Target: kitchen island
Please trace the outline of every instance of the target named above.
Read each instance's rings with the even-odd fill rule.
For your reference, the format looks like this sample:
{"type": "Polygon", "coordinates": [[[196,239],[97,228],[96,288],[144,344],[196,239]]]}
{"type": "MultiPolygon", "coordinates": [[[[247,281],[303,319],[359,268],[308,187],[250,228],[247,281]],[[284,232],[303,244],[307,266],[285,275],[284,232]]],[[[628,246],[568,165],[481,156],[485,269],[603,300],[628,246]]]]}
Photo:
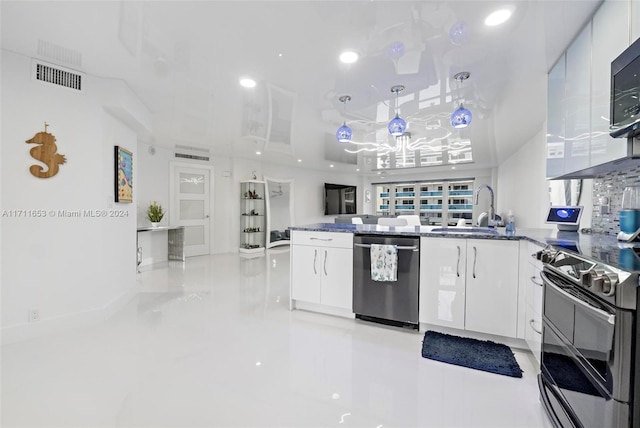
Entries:
{"type": "Polygon", "coordinates": [[[446,331],[464,331],[480,337],[497,338],[518,347],[529,347],[539,359],[541,322],[542,290],[539,275],[542,265],[535,255],[548,245],[560,247],[625,270],[640,270],[640,245],[618,244],[615,236],[609,235],[559,231],[555,229],[517,229],[515,235],[507,235],[503,229],[421,226],[390,226],[317,223],[301,226],[290,227],[292,239],[291,254],[291,309],[301,309],[352,318],[356,316],[353,310],[353,291],[354,275],[363,274],[353,271],[354,250],[353,239],[358,235],[404,236],[420,238],[419,322],[420,330],[436,328],[446,331]]]}

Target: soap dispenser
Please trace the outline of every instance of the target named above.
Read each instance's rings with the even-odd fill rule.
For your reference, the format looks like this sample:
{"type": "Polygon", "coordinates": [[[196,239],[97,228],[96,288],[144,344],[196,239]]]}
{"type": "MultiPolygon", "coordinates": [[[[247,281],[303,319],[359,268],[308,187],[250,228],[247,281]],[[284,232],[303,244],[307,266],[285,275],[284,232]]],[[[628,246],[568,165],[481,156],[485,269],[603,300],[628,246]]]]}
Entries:
{"type": "Polygon", "coordinates": [[[511,236],[515,235],[515,221],[514,216],[512,210],[509,210],[507,216],[507,221],[506,225],[505,234],[511,236]]]}

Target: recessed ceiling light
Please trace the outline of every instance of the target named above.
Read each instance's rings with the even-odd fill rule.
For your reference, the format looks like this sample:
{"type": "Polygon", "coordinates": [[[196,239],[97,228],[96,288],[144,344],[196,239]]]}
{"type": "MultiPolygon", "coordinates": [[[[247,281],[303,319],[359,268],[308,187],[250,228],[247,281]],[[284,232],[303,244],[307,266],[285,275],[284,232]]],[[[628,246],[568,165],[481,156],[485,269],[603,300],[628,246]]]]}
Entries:
{"type": "Polygon", "coordinates": [[[329,167],[332,168],[335,166],[332,164],[330,164],[329,167]]]}
{"type": "Polygon", "coordinates": [[[355,170],[358,172],[361,170],[358,168],[355,170]]]}
{"type": "Polygon", "coordinates": [[[496,26],[501,24],[505,22],[511,17],[512,11],[508,9],[500,9],[495,11],[488,15],[485,19],[485,25],[490,26],[496,26]]]}
{"type": "Polygon", "coordinates": [[[302,162],[302,159],[298,159],[298,162],[302,162]]]}
{"type": "Polygon", "coordinates": [[[260,151],[256,151],[256,155],[261,155],[261,152],[260,151]]]}
{"type": "Polygon", "coordinates": [[[341,53],[339,58],[342,63],[349,64],[354,63],[358,60],[359,56],[355,51],[345,51],[341,53]]]}
{"type": "Polygon", "coordinates": [[[252,88],[256,86],[256,81],[250,78],[245,77],[240,79],[240,85],[246,88],[252,88]]]}

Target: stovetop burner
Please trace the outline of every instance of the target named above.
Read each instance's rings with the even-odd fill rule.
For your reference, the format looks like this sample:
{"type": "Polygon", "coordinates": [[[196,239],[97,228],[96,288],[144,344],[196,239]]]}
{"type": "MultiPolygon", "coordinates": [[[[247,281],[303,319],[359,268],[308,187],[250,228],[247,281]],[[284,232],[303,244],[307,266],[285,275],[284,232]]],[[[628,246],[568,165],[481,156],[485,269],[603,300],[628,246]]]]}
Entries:
{"type": "Polygon", "coordinates": [[[618,307],[635,309],[637,305],[636,299],[638,284],[638,275],[617,268],[600,262],[594,261],[569,251],[549,246],[535,254],[544,264],[546,269],[558,276],[568,281],[573,285],[589,292],[598,298],[602,299],[618,307]]]}

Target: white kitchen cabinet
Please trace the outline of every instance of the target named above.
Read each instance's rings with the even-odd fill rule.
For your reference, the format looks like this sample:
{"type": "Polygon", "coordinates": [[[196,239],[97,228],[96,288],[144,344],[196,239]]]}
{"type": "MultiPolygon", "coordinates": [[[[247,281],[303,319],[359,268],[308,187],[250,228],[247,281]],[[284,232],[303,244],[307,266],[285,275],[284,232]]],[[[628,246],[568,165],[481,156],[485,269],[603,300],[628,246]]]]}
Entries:
{"type": "Polygon", "coordinates": [[[547,135],[547,177],[551,178],[563,175],[565,171],[565,113],[566,109],[565,102],[565,80],[566,58],[563,54],[549,72],[548,77],[548,86],[547,135]]]}
{"type": "Polygon", "coordinates": [[[609,136],[610,96],[610,69],[611,61],[640,36],[640,0],[606,0],[548,73],[547,123],[547,178],[557,178],[625,157],[627,150],[626,138],[613,138],[609,136]]]}
{"type": "Polygon", "coordinates": [[[441,326],[516,338],[518,302],[518,259],[519,249],[517,241],[504,240],[437,238],[423,237],[421,243],[420,304],[420,322],[441,326]]]}
{"type": "Polygon", "coordinates": [[[540,362],[542,331],[542,301],[543,289],[540,274],[542,267],[542,263],[535,258],[535,253],[543,249],[543,247],[528,241],[521,241],[520,274],[520,286],[524,293],[522,311],[519,317],[519,332],[522,331],[524,339],[537,361],[540,362]]]}
{"type": "Polygon", "coordinates": [[[305,302],[324,306],[352,311],[353,261],[353,234],[348,233],[293,231],[291,242],[291,298],[295,301],[305,302]]]}
{"type": "Polygon", "coordinates": [[[631,0],[631,38],[630,43],[640,38],[640,0],[631,0]]]}
{"type": "Polygon", "coordinates": [[[597,165],[626,156],[626,138],[612,138],[609,134],[610,100],[611,82],[611,62],[625,49],[629,46],[628,13],[628,3],[619,1],[605,1],[593,17],[592,40],[592,58],[597,59],[591,62],[591,118],[590,165],[597,165]]]}
{"type": "Polygon", "coordinates": [[[468,239],[467,245],[466,288],[465,319],[465,329],[473,331],[516,338],[518,297],[518,262],[519,246],[518,241],[482,239],[468,239]]]}
{"type": "Polygon", "coordinates": [[[465,239],[442,238],[434,238],[422,237],[421,242],[420,285],[421,283],[420,295],[419,318],[420,322],[425,323],[461,329],[465,329],[465,298],[466,276],[466,253],[467,243],[465,239]]]}
{"type": "Polygon", "coordinates": [[[540,364],[541,357],[542,335],[542,306],[543,288],[541,284],[540,273],[540,269],[532,268],[533,275],[530,278],[530,283],[527,289],[527,306],[525,311],[525,315],[527,322],[525,326],[525,340],[529,348],[538,362],[540,364]]]}
{"type": "Polygon", "coordinates": [[[565,115],[565,172],[582,170],[589,167],[590,145],[589,133],[590,129],[590,86],[591,64],[590,59],[591,25],[586,25],[569,47],[566,53],[565,94],[566,99],[564,115],[565,115]]]}
{"type": "Polygon", "coordinates": [[[321,293],[321,272],[318,266],[318,259],[322,257],[319,253],[322,249],[318,247],[304,246],[299,245],[297,246],[292,246],[291,253],[291,299],[316,303],[320,303],[321,293]]]}

